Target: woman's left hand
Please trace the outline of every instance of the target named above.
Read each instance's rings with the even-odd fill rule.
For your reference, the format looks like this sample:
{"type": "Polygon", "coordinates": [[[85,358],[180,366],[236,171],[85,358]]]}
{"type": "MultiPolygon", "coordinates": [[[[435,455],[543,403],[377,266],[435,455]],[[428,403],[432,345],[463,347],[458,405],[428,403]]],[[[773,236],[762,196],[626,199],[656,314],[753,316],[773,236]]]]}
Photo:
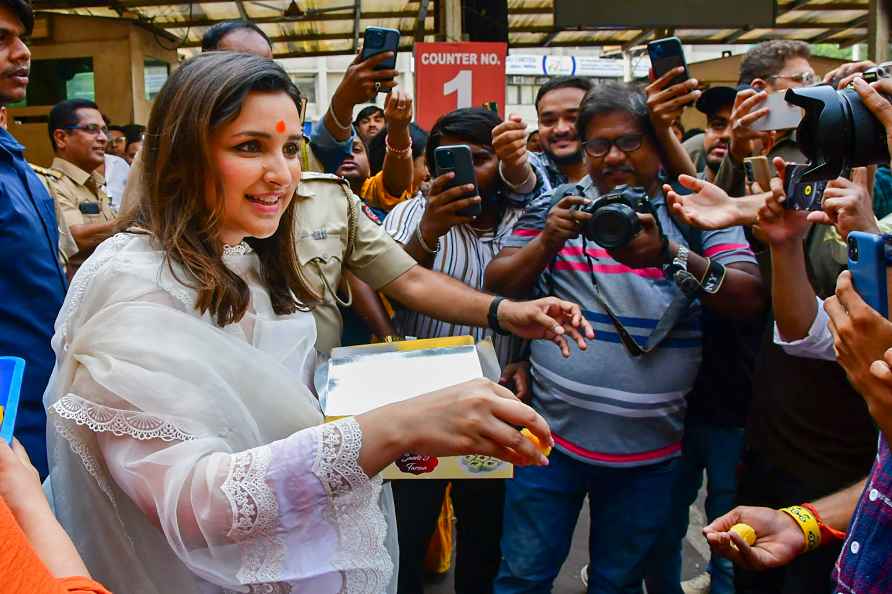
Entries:
{"type": "Polygon", "coordinates": [[[521,338],[550,340],[559,346],[564,357],[570,357],[570,350],[566,339],[567,335],[574,340],[581,351],[587,348],[585,338],[594,339],[594,331],[589,323],[583,316],[579,305],[551,297],[548,297],[532,301],[520,302],[505,300],[500,304],[497,313],[499,323],[502,328],[521,338]]]}

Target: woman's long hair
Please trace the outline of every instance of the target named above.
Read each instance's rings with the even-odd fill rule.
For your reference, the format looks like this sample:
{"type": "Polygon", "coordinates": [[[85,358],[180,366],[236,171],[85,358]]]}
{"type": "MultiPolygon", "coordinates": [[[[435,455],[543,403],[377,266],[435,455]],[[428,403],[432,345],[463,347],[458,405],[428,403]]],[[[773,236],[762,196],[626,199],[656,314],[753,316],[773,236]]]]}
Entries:
{"type": "MultiPolygon", "coordinates": [[[[225,52],[208,52],[185,61],[170,77],[155,100],[142,149],[144,187],[138,203],[123,215],[118,228],[139,227],[152,233],[160,243],[167,257],[181,265],[192,278],[178,280],[195,288],[198,294],[196,309],[202,313],[209,312],[218,325],[223,326],[240,320],[248,308],[250,297],[246,283],[223,263],[220,230],[224,207],[223,189],[209,150],[211,137],[216,130],[237,118],[246,97],[251,91],[287,93],[299,105],[299,91],[282,68],[271,60],[248,54],[225,52]],[[207,201],[208,188],[214,188],[215,200],[207,201]]],[[[310,289],[300,269],[294,238],[294,202],[293,198],[273,235],[265,239],[247,238],[248,242],[259,256],[262,280],[270,294],[273,310],[281,316],[317,303],[321,297],[310,289]]]]}

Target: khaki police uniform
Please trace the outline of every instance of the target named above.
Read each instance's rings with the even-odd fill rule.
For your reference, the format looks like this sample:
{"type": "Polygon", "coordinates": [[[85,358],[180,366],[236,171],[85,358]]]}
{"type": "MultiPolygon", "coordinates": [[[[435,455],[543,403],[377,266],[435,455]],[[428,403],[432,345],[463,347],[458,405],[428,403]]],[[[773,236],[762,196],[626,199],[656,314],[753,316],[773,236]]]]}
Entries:
{"type": "Polygon", "coordinates": [[[61,183],[64,176],[61,172],[51,169],[41,167],[33,164],[29,164],[35,172],[40,180],[47,189],[48,193],[53,197],[59,237],[59,260],[63,267],[66,269],[70,258],[79,251],[79,250],[61,210],[59,202],[55,197],[50,187],[50,180],[53,180],[53,184],[61,183]]]}
{"type": "Polygon", "coordinates": [[[56,156],[51,165],[52,169],[62,174],[62,178],[52,177],[47,178],[48,190],[58,204],[66,223],[70,226],[86,224],[105,223],[111,222],[115,219],[110,199],[104,189],[105,183],[103,176],[95,172],[89,174],[75,165],[56,156]]]}
{"type": "Polygon", "coordinates": [[[304,172],[294,198],[296,249],[301,268],[311,290],[322,298],[322,302],[313,308],[317,329],[317,351],[327,353],[340,344],[343,322],[338,305],[349,305],[351,298],[345,282],[342,288],[342,270],[347,269],[376,290],[388,284],[416,265],[415,260],[376,223],[364,213],[360,199],[354,195],[346,181],[335,175],[311,172],[304,172]]]}

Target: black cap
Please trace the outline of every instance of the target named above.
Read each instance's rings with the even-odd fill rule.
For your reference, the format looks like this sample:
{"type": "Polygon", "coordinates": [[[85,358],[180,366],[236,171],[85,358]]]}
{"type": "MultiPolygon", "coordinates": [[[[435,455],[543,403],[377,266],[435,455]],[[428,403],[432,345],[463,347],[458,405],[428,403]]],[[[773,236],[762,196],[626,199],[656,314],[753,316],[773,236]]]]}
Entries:
{"type": "Polygon", "coordinates": [[[727,86],[713,86],[704,91],[695,104],[697,109],[703,113],[708,115],[716,113],[720,109],[726,106],[733,106],[734,101],[737,93],[737,89],[727,86]]]}

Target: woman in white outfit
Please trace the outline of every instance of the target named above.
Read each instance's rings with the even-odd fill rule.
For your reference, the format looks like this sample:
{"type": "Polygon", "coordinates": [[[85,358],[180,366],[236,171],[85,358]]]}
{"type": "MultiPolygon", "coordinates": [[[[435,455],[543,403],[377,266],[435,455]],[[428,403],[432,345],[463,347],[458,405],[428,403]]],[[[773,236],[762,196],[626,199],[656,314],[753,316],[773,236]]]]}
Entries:
{"type": "MultiPolygon", "coordinates": [[[[56,367],[46,394],[55,509],[94,574],[114,591],[129,594],[239,592],[382,592],[390,590],[393,552],[385,546],[388,517],[381,509],[379,471],[407,450],[431,455],[488,454],[519,464],[548,463],[515,427],[528,426],[543,442],[552,443],[545,420],[503,388],[485,381],[472,382],[325,425],[311,383],[315,362],[313,316],[306,310],[316,298],[304,283],[295,252],[291,200],[300,179],[298,93],[284,71],[272,61],[241,54],[205,54],[180,65],[156,99],[146,136],[147,195],[121,232],[102,244],[75,277],[55,327],[56,367]]],[[[572,325],[580,311],[559,304],[570,312],[561,322],[572,325]]]]}

